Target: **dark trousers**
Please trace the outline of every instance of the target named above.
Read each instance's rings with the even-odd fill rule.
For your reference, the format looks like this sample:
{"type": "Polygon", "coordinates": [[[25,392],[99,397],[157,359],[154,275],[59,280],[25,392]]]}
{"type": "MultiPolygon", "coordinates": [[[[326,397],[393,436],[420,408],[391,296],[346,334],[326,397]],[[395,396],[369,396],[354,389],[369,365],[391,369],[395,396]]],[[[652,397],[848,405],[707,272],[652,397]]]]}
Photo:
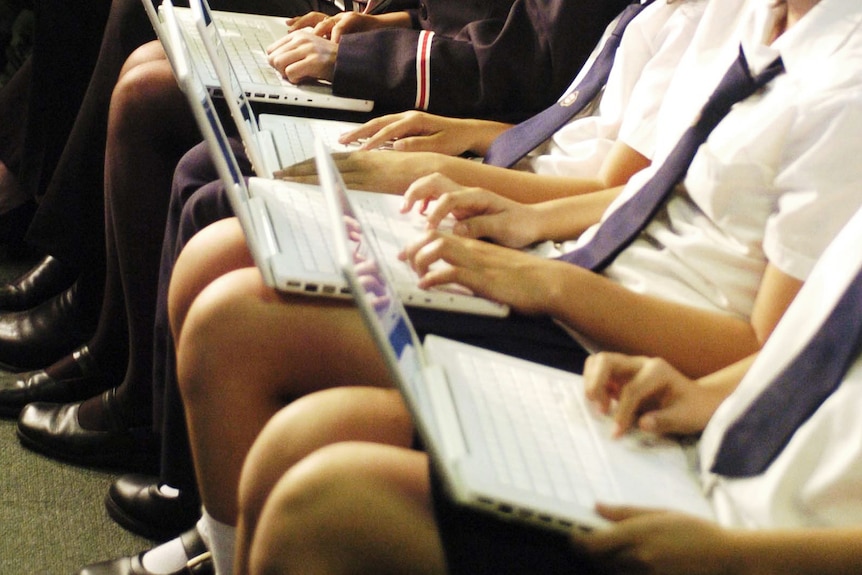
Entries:
{"type": "Polygon", "coordinates": [[[435,521],[444,547],[448,574],[456,575],[585,575],[597,573],[588,559],[573,552],[567,534],[533,527],[522,523],[500,519],[487,513],[474,510],[452,503],[432,465],[431,477],[432,495],[435,521]]]}

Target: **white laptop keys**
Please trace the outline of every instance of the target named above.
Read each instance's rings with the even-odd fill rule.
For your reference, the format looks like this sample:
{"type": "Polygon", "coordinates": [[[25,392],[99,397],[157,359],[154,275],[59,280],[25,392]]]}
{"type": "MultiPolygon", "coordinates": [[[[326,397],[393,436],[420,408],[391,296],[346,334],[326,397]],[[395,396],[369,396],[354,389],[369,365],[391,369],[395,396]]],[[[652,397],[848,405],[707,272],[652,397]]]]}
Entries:
{"type": "MultiPolygon", "coordinates": [[[[224,98],[257,176],[269,178],[279,169],[314,157],[314,141],[316,137],[322,138],[332,150],[349,151],[358,146],[340,144],[338,140],[341,134],[358,126],[357,123],[286,115],[264,114],[258,118],[252,108],[246,85],[247,81],[241,78],[224,48],[224,43],[217,27],[213,25],[207,0],[190,0],[192,18],[197,32],[196,37],[203,47],[204,55],[218,80],[221,94],[224,98]]],[[[195,30],[186,30],[186,35],[195,34],[195,30]]]]}
{"type": "MultiPolygon", "coordinates": [[[[223,39],[223,49],[243,79],[247,96],[254,101],[306,107],[358,112],[367,112],[373,109],[374,104],[372,100],[334,96],[331,86],[326,82],[295,84],[291,83],[268,63],[265,48],[288,33],[285,18],[274,16],[218,11],[211,11],[206,7],[207,27],[212,33],[218,28],[223,39]]],[[[198,34],[186,34],[192,64],[212,96],[220,95],[219,83],[198,34]]],[[[196,28],[190,9],[174,7],[176,17],[182,28],[189,32],[196,28]]],[[[158,32],[159,21],[153,21],[150,7],[147,6],[151,21],[158,32]]],[[[149,0],[142,0],[146,5],[149,0]]]]}

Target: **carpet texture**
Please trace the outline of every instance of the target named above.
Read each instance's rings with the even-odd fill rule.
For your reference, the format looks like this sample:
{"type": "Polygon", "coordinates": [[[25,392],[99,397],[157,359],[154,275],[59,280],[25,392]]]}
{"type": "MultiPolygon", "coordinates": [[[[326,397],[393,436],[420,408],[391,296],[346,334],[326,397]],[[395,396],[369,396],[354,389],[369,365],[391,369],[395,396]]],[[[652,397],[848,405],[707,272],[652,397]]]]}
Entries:
{"type": "MultiPolygon", "coordinates": [[[[107,516],[103,502],[107,490],[116,475],[60,463],[22,448],[15,435],[15,420],[0,420],[0,575],[71,575],[87,564],[139,552],[152,546],[151,542],[125,531],[107,516]]],[[[0,263],[0,281],[5,282],[28,268],[28,262],[16,264],[0,263]]],[[[6,258],[0,252],[0,262],[6,258]]]]}

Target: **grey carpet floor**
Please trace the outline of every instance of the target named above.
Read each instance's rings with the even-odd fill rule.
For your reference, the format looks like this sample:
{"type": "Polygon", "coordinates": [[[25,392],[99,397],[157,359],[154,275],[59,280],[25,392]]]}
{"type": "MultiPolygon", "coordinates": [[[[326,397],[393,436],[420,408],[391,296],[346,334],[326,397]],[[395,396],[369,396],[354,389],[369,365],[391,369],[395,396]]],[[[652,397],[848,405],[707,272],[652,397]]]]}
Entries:
{"type": "MultiPolygon", "coordinates": [[[[104,509],[103,500],[109,486],[117,475],[56,462],[22,448],[15,435],[15,421],[0,419],[0,575],[71,575],[89,563],[135,553],[152,546],[151,542],[127,532],[109,518],[104,509]]],[[[0,263],[0,283],[16,275],[26,264],[12,265],[0,263]]],[[[0,262],[5,259],[0,251],[0,262]]]]}

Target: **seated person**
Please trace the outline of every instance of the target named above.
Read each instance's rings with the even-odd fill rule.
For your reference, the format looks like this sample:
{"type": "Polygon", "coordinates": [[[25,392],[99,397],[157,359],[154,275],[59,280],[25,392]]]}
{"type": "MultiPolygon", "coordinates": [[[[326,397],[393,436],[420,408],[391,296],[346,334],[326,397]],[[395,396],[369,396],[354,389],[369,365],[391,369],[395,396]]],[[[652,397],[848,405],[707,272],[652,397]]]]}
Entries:
{"type": "Polygon", "coordinates": [[[581,67],[601,35],[603,28],[629,1],[589,2],[567,2],[556,0],[495,0],[471,4],[422,1],[417,8],[396,16],[386,14],[384,23],[359,15],[323,20],[301,18],[291,23],[293,32],[269,48],[271,64],[293,82],[314,79],[330,81],[336,95],[373,99],[377,110],[419,109],[447,115],[523,119],[541,110],[562,92],[581,67]],[[302,30],[310,21],[318,24],[312,31],[302,30]],[[344,24],[352,33],[343,35],[337,28],[344,24]]]}
{"type": "Polygon", "coordinates": [[[294,568],[324,573],[533,573],[807,573],[821,575],[860,570],[860,437],[862,426],[852,409],[859,401],[860,358],[858,344],[862,313],[858,295],[838,314],[852,330],[839,338],[849,340],[846,362],[841,344],[832,343],[816,362],[802,355],[808,344],[843,331],[822,328],[849,285],[858,290],[861,261],[854,249],[862,239],[862,215],[859,211],[830,246],[762,350],[732,366],[694,381],[662,360],[603,352],[588,359],[584,374],[588,396],[616,419],[620,435],[635,426],[646,432],[677,437],[700,433],[699,470],[715,514],[715,523],[678,512],[598,504],[596,511],[614,524],[608,528],[562,536],[485,517],[455,506],[429,482],[428,457],[410,448],[409,417],[394,391],[365,388],[338,388],[309,395],[288,406],[268,423],[250,451],[241,476],[235,573],[293,572],[294,568]],[[789,424],[794,431],[771,459],[751,470],[713,469],[724,449],[735,450],[746,465],[770,438],[768,432],[741,440],[731,434],[754,401],[776,392],[787,399],[781,409],[770,399],[769,420],[775,428],[805,397],[776,387],[789,374],[811,387],[817,379],[833,383],[827,371],[839,379],[807,419],[789,424]],[[352,434],[354,441],[325,447],[298,461],[298,455],[352,434]]]}
{"type": "MultiPolygon", "coordinates": [[[[153,265],[144,265],[153,244],[140,239],[154,230],[145,224],[159,216],[137,217],[145,210],[160,209],[155,185],[152,194],[138,194],[140,187],[127,184],[142,179],[130,170],[112,170],[110,191],[112,211],[109,226],[117,233],[111,244],[122,243],[121,261],[136,261],[123,272],[125,279],[135,275],[135,281],[123,282],[133,344],[124,382],[114,393],[64,405],[42,404],[37,411],[41,416],[21,423],[28,445],[43,452],[89,465],[102,464],[129,469],[144,467],[153,457],[134,447],[143,433],[130,427],[144,425],[155,393],[156,413],[162,413],[162,403],[169,414],[156,416],[156,432],[163,433],[162,482],[180,489],[184,497],[154,497],[155,505],[142,506],[137,503],[137,493],[162,493],[157,490],[141,490],[142,476],[135,474],[117,482],[109,494],[108,512],[122,524],[153,539],[170,538],[184,529],[187,515],[193,524],[199,513],[194,493],[194,479],[189,468],[184,427],[170,423],[184,418],[175,412],[173,344],[165,340],[167,325],[165,300],[173,259],[190,236],[213,217],[203,199],[208,188],[196,190],[215,177],[206,148],[198,146],[178,166],[165,237],[158,308],[153,309],[149,292],[155,288],[153,265]],[[74,425],[59,428],[49,423],[67,412],[74,425]],[[152,311],[156,312],[156,334],[151,348],[146,338],[152,332],[152,311]],[[176,229],[180,222],[180,209],[195,225],[176,229]],[[182,206],[194,191],[189,206],[182,206]],[[168,456],[179,447],[180,454],[168,456]],[[45,424],[53,431],[44,432],[45,424]]],[[[601,119],[582,118],[566,128],[570,144],[579,138],[586,152],[566,163],[568,148],[557,157],[571,176],[591,173],[605,156],[621,166],[602,170],[624,179],[647,162],[638,149],[651,154],[654,117],[665,84],[669,81],[674,64],[693,34],[705,1],[693,0],[667,5],[662,1],[650,7],[623,45],[628,57],[619,56],[624,71],[611,78],[603,100],[601,119]],[[621,123],[633,127],[621,129],[625,140],[617,144],[612,140],[621,123]],[[618,145],[630,153],[608,153],[618,145]],[[623,165],[621,159],[629,157],[630,165],[623,165]],[[619,117],[625,108],[625,121],[619,117]]],[[[115,93],[116,118],[129,120],[127,128],[120,122],[111,125],[112,159],[127,153],[148,160],[137,163],[128,158],[123,162],[146,169],[166,163],[163,152],[174,149],[167,143],[157,146],[131,145],[130,133],[139,135],[145,141],[150,138],[142,111],[149,98],[139,85],[153,86],[154,72],[140,73],[142,66],[130,67],[115,93]],[[136,110],[135,115],[120,110],[136,110]]],[[[69,396],[37,396],[40,386],[32,385],[28,394],[0,393],[0,401],[20,406],[34,399],[64,401],[69,396]]],[[[110,321],[102,321],[98,336],[89,343],[94,353],[105,349],[105,343],[118,340],[122,336],[107,337],[110,321]]],[[[114,320],[122,312],[113,311],[115,298],[106,299],[103,320],[114,320]]],[[[213,279],[227,270],[219,265],[200,267],[213,279]]],[[[188,119],[181,115],[171,123],[177,127],[188,119]]],[[[216,217],[228,217],[232,212],[222,210],[216,217]]],[[[170,71],[164,70],[163,82],[170,79],[170,71]]],[[[155,176],[149,172],[146,181],[155,183],[155,176]]],[[[84,393],[83,384],[73,388],[84,393]]],[[[109,277],[120,279],[115,270],[109,277]]]]}
{"type": "MultiPolygon", "coordinates": [[[[377,100],[377,110],[399,110],[416,107],[449,113],[452,108],[483,117],[523,118],[552,101],[580,68],[605,26],[629,1],[540,3],[533,7],[534,0],[496,0],[477,4],[458,2],[426,2],[410,12],[412,28],[390,28],[340,36],[338,66],[339,75],[356,74],[357,81],[333,79],[335,89],[351,96],[358,89],[377,100]],[[371,87],[379,88],[383,84],[363,82],[385,69],[388,82],[380,93],[370,93],[371,87]],[[427,50],[417,57],[416,47],[420,39],[427,50]],[[411,44],[411,51],[389,48],[411,44]],[[426,66],[417,77],[417,61],[426,66]]],[[[81,347],[94,329],[104,286],[104,256],[101,172],[106,161],[100,154],[91,154],[92,141],[105,126],[107,115],[105,85],[112,89],[126,51],[104,49],[99,59],[114,59],[106,74],[97,74],[85,107],[86,116],[75,131],[75,146],[87,145],[78,154],[64,153],[61,173],[55,179],[28,232],[28,238],[66,267],[56,290],[48,301],[27,299],[33,307],[19,313],[0,315],[0,362],[22,371],[39,371],[81,347]],[[66,278],[80,274],[85,278],[72,290],[66,278]]],[[[134,32],[134,38],[122,41],[124,48],[140,46],[140,36],[153,36],[139,4],[135,18],[110,18],[118,24],[103,44],[113,47],[114,33],[134,32]],[[145,35],[139,23],[147,25],[145,35]]],[[[285,6],[285,14],[295,15],[300,4],[332,12],[335,6],[324,0],[275,0],[285,6]]],[[[163,95],[172,93],[173,85],[159,85],[157,68],[148,90],[163,95]]],[[[171,149],[180,148],[190,134],[177,134],[171,149]]],[[[299,29],[294,34],[328,42],[299,29]]],[[[35,278],[31,273],[21,278],[25,285],[35,278]]],[[[363,22],[378,15],[361,15],[363,22]]],[[[172,169],[181,152],[175,152],[172,169]]],[[[401,8],[404,2],[386,5],[401,8]]],[[[163,54],[152,56],[157,61],[163,54]]]]}
{"type": "MultiPolygon", "coordinates": [[[[825,245],[844,224],[847,205],[857,206],[858,168],[845,161],[839,175],[832,155],[859,130],[851,124],[861,84],[858,71],[838,64],[861,50],[843,23],[856,22],[862,13],[845,0],[826,0],[808,15],[792,2],[775,7],[753,0],[742,10],[725,2],[710,4],[703,22],[711,22],[701,39],[707,42],[727,33],[727,19],[742,18],[745,25],[716,51],[697,51],[684,60],[690,87],[668,91],[665,105],[695,118],[701,92],[709,92],[740,51],[758,62],[756,76],[780,55],[798,63],[753,97],[735,106],[698,151],[685,179],[638,237],[599,274],[562,261],[551,261],[483,242],[435,233],[405,252],[429,286],[454,280],[483,295],[511,305],[515,313],[505,320],[489,320],[410,310],[419,333],[436,333],[574,371],[584,353],[570,332],[603,348],[665,357],[689,376],[705,374],[756,352],[769,335],[825,245]],[[801,93],[794,70],[818,70],[821,74],[801,93]],[[839,43],[812,50],[811,34],[834,34],[839,43]],[[451,267],[425,274],[429,262],[443,257],[451,267]],[[726,188],[709,176],[719,172],[735,185],[726,188]],[[781,151],[806,150],[799,158],[781,151]],[[806,126],[820,126],[813,139],[806,126]]],[[[204,508],[204,533],[230,534],[237,515],[236,494],[242,461],[262,426],[282,405],[313,391],[340,385],[388,386],[388,376],[354,309],[339,301],[285,296],[265,287],[256,268],[233,271],[210,284],[188,309],[185,288],[194,283],[198,268],[211,262],[250,263],[236,222],[228,220],[199,233],[187,246],[176,266],[172,288],[172,322],[178,342],[178,366],[204,508]]],[[[583,195],[561,204],[545,222],[526,209],[517,215],[528,231],[538,221],[536,235],[521,241],[559,236],[583,195]]],[[[634,197],[655,168],[631,181],[623,197],[634,197]]],[[[216,545],[215,562],[224,573],[224,545],[216,545]]],[[[507,201],[502,217],[514,207],[507,201]]]]}

